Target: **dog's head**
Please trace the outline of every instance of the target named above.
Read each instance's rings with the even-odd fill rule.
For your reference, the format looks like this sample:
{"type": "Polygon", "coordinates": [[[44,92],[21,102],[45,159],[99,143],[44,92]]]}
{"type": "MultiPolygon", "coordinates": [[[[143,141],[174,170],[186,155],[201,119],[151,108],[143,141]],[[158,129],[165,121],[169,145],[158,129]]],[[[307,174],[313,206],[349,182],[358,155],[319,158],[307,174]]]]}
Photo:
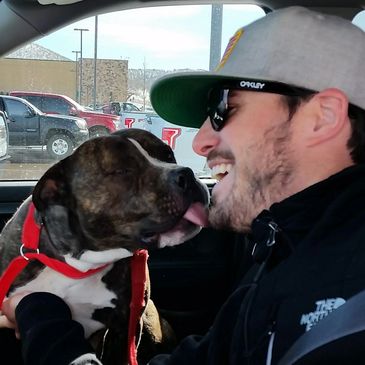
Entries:
{"type": "Polygon", "coordinates": [[[122,248],[132,252],[139,248],[152,248],[178,244],[195,235],[206,222],[205,210],[208,204],[208,192],[206,187],[197,180],[191,169],[177,165],[171,148],[149,132],[141,130],[127,129],[108,136],[91,139],[83,144],[70,156],[51,167],[38,182],[33,193],[33,201],[36,208],[44,218],[46,227],[51,240],[61,251],[77,256],[86,250],[91,251],[102,251],[122,248]]]}

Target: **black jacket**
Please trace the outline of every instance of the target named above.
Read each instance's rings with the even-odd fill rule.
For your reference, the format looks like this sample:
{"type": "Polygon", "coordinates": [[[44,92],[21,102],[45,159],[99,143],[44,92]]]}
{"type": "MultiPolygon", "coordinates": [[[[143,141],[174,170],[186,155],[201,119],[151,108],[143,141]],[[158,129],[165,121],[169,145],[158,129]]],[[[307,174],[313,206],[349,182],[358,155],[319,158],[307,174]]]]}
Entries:
{"type": "MultiPolygon", "coordinates": [[[[345,303],[347,299],[365,288],[365,166],[353,166],[273,206],[258,216],[254,222],[251,240],[257,262],[221,310],[208,334],[202,338],[195,336],[187,337],[171,355],[160,355],[150,361],[150,365],[217,365],[228,364],[253,365],[276,364],[297,338],[307,331],[333,310],[345,303]],[[267,242],[273,242],[273,237],[276,242],[269,248],[265,247],[267,242]],[[277,224],[279,230],[273,233],[271,228],[277,224]]],[[[321,364],[356,364],[342,359],[344,352],[340,344],[333,347],[325,360],[321,359],[321,364]]],[[[42,343],[46,346],[47,337],[32,337],[33,349],[42,343]]],[[[24,347],[28,352],[33,350],[27,345],[28,337],[23,337],[24,347]]],[[[17,314],[20,319],[22,306],[17,314]]],[[[26,325],[19,321],[20,328],[26,325]]]]}
{"type": "MultiPolygon", "coordinates": [[[[365,288],[365,166],[353,166],[271,207],[269,212],[264,212],[258,217],[259,221],[251,241],[261,247],[260,261],[264,260],[267,254],[262,248],[269,237],[262,223],[276,222],[281,229],[267,264],[257,284],[252,284],[259,264],[247,275],[242,284],[225,304],[208,334],[203,338],[187,337],[171,356],[160,356],[151,361],[149,365],[193,365],[201,364],[218,365],[226,364],[253,365],[276,364],[297,338],[310,329],[330,312],[345,303],[347,299],[365,288]]],[[[343,349],[339,343],[321,364],[356,364],[343,359],[343,349]]],[[[358,363],[365,363],[365,345],[364,356],[358,363]]]]}
{"type": "MultiPolygon", "coordinates": [[[[25,365],[67,365],[84,354],[93,352],[91,345],[85,340],[83,327],[78,323],[72,319],[71,311],[62,299],[50,293],[32,293],[21,300],[16,309],[16,316],[22,342],[22,355],[25,365]]],[[[18,364],[17,360],[11,364],[18,364]]]]}

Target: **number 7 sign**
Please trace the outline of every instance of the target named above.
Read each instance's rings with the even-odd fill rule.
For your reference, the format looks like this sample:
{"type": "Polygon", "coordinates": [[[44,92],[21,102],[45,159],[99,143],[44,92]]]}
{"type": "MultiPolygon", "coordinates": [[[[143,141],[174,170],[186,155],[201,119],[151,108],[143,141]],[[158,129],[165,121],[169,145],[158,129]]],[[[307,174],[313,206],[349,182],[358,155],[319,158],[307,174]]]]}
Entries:
{"type": "Polygon", "coordinates": [[[172,149],[175,149],[176,141],[177,137],[181,135],[181,128],[163,128],[162,131],[162,141],[163,141],[169,145],[172,149]]]}

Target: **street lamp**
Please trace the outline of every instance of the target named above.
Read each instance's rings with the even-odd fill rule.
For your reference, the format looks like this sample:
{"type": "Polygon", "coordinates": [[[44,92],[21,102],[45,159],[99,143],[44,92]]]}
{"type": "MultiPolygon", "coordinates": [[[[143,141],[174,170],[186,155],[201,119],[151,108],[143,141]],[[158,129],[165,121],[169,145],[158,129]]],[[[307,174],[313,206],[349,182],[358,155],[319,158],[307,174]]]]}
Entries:
{"type": "Polygon", "coordinates": [[[98,44],[97,46],[98,38],[98,17],[96,14],[95,18],[94,47],[94,66],[93,85],[93,109],[96,110],[97,89],[97,78],[96,80],[97,74],[97,50],[98,44]]]}
{"type": "Polygon", "coordinates": [[[212,4],[211,25],[210,53],[209,70],[212,71],[218,66],[221,56],[221,44],[222,32],[223,10],[223,4],[212,4]]]}
{"type": "Polygon", "coordinates": [[[72,51],[72,53],[75,53],[75,62],[76,66],[75,70],[76,80],[75,86],[76,84],[76,101],[80,102],[79,101],[79,93],[78,70],[78,55],[82,52],[80,51],[72,51]]]}
{"type": "Polygon", "coordinates": [[[82,79],[83,75],[82,73],[83,55],[83,32],[85,31],[89,31],[89,29],[85,28],[74,28],[75,31],[79,31],[80,33],[80,59],[79,86],[79,101],[81,105],[82,99],[82,79]]]}

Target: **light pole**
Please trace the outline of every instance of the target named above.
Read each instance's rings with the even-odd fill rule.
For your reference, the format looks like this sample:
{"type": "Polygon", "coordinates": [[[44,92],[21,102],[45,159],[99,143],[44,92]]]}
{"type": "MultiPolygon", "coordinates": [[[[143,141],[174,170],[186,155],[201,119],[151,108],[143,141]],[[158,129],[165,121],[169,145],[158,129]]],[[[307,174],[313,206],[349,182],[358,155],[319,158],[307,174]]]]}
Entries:
{"type": "Polygon", "coordinates": [[[75,67],[76,83],[76,90],[75,94],[76,97],[76,101],[79,102],[79,93],[78,76],[78,55],[79,55],[81,51],[72,51],[72,53],[75,53],[75,61],[76,69],[75,67]]]}
{"type": "Polygon", "coordinates": [[[212,71],[218,66],[221,56],[221,42],[222,32],[223,10],[223,4],[212,4],[211,27],[210,51],[210,57],[209,70],[212,71]]]}
{"type": "Polygon", "coordinates": [[[93,79],[94,77],[93,88],[93,109],[96,110],[97,90],[97,78],[96,80],[97,74],[97,51],[98,31],[98,17],[96,14],[95,18],[95,22],[94,49],[94,74],[93,79]]]}
{"type": "Polygon", "coordinates": [[[146,101],[146,60],[144,56],[143,69],[143,111],[145,111],[146,101]]]}
{"type": "Polygon", "coordinates": [[[79,31],[80,33],[80,59],[79,86],[79,101],[81,105],[82,99],[82,79],[83,75],[82,71],[83,57],[83,32],[85,31],[89,31],[89,29],[85,28],[74,28],[75,31],[79,31]]]}

